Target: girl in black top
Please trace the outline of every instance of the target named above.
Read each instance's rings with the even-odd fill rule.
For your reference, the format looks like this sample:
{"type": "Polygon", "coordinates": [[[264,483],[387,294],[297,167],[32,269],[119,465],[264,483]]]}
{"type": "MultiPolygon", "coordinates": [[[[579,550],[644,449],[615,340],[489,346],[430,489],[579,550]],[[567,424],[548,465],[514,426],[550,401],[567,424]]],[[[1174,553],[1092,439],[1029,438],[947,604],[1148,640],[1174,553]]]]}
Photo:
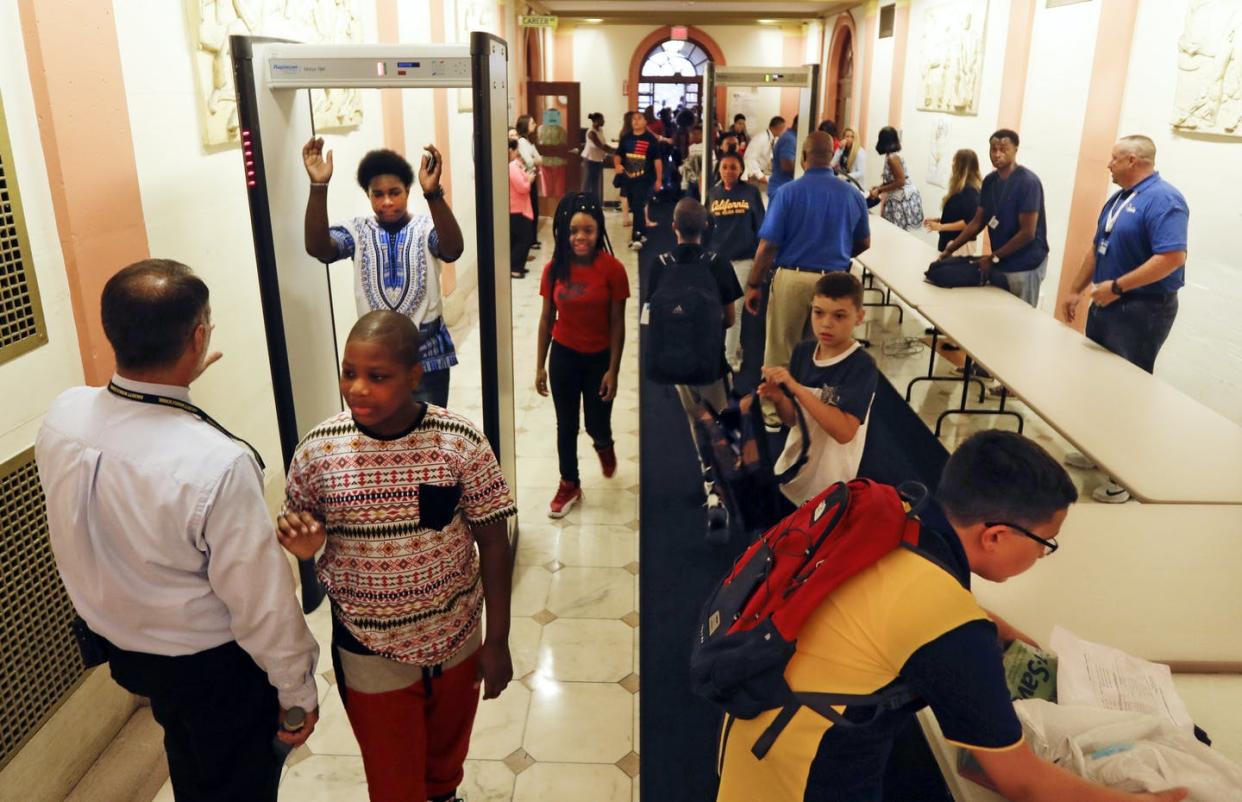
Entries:
{"type": "Polygon", "coordinates": [[[924,221],[924,226],[927,230],[939,233],[938,250],[942,252],[975,216],[979,200],[979,191],[982,183],[978,157],[972,149],[961,149],[955,153],[952,166],[952,175],[947,192],[942,203],[942,215],[938,218],[930,218],[924,221]]]}
{"type": "Polygon", "coordinates": [[[626,116],[626,124],[614,155],[616,172],[621,179],[619,187],[628,200],[633,219],[630,248],[634,250],[639,250],[646,239],[644,227],[655,224],[647,218],[647,206],[654,188],[661,185],[663,164],[660,158],[659,140],[647,129],[647,121],[643,114],[629,111],[626,116]]]}

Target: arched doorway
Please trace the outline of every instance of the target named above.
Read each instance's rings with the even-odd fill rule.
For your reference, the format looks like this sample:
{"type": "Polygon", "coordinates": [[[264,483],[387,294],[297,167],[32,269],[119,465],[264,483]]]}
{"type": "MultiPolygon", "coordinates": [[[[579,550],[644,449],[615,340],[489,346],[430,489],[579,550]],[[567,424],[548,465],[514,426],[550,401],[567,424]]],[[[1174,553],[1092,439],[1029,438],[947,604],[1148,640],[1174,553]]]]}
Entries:
{"type": "Polygon", "coordinates": [[[826,79],[824,83],[824,112],[837,122],[839,128],[858,127],[853,119],[854,47],[856,35],[852,17],[847,13],[842,13],[836,20],[831,37],[826,66],[826,79]]]}
{"type": "Polygon", "coordinates": [[[842,129],[853,124],[849,117],[849,110],[852,97],[853,71],[853,56],[852,37],[847,29],[843,37],[843,43],[836,67],[837,78],[836,85],[836,101],[833,107],[834,118],[842,129]]]}
{"type": "Polygon", "coordinates": [[[692,40],[667,39],[651,48],[643,58],[637,90],[637,108],[641,110],[653,105],[656,111],[666,107],[676,109],[679,105],[690,109],[701,104],[702,76],[710,55],[702,45],[692,40]]]}
{"type": "MultiPolygon", "coordinates": [[[[700,29],[690,26],[685,40],[674,40],[671,27],[665,26],[653,30],[638,44],[633,53],[626,83],[625,93],[629,99],[629,109],[641,109],[648,105],[654,105],[655,92],[650,93],[651,101],[640,102],[639,95],[640,83],[658,83],[655,78],[687,78],[691,76],[675,76],[643,75],[643,68],[654,51],[660,50],[666,41],[681,41],[688,52],[691,45],[699,51],[705,52],[708,59],[718,65],[727,64],[723,52],[715,40],[700,29]]],[[[725,89],[722,87],[717,90],[716,109],[723,109],[725,101],[725,89]]],[[[695,77],[702,76],[702,68],[696,68],[695,77]]]]}

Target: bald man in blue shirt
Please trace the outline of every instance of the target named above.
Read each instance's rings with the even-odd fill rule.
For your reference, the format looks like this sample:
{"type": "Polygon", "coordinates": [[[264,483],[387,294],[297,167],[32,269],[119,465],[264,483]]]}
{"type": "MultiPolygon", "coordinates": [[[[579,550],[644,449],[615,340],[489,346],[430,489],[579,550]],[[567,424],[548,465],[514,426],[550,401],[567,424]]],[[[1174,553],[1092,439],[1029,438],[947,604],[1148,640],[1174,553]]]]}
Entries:
{"type": "MultiPolygon", "coordinates": [[[[1063,303],[1064,319],[1073,324],[1085,297],[1090,299],[1085,336],[1151,374],[1157,355],[1169,334],[1178,311],[1178,290],[1184,285],[1188,234],[1188,207],[1183,195],[1155,171],[1155,145],[1147,136],[1135,135],[1122,138],[1113,146],[1108,168],[1119,190],[1111,196],[1100,213],[1093,241],[1063,303]]],[[[1097,500],[1115,503],[1129,500],[1129,493],[1111,481],[1092,494],[1097,500]]],[[[1067,461],[1076,467],[1092,467],[1089,459],[1072,453],[1067,461]]]]}

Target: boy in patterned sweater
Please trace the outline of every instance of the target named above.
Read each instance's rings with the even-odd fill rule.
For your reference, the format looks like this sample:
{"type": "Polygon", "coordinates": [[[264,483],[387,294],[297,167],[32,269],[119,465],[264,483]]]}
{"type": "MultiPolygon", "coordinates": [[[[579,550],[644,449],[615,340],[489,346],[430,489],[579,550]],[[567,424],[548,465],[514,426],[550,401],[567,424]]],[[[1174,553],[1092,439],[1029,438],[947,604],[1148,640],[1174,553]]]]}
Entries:
{"type": "Polygon", "coordinates": [[[513,676],[508,646],[511,560],[506,521],[517,509],[488,441],[468,420],[443,408],[414,400],[420,377],[418,330],[408,317],[389,311],[374,311],[361,317],[346,340],[339,387],[349,409],[314,427],[301,442],[289,468],[284,513],[277,519],[280,544],[300,559],[312,558],[323,548],[316,570],[331,599],[335,680],[360,747],[371,800],[455,801],[482,685],[484,699],[497,697],[513,676]]]}

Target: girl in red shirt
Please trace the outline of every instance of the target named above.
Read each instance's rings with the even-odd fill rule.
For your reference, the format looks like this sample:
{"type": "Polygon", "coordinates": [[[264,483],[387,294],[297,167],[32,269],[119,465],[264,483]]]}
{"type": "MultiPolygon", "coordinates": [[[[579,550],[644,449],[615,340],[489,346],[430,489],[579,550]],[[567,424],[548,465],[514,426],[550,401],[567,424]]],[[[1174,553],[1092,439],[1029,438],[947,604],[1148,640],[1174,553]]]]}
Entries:
{"type": "Polygon", "coordinates": [[[536,390],[542,396],[552,395],[557,419],[557,445],[561,482],[548,510],[549,517],[562,518],[582,497],[578,467],[579,398],[587,431],[592,439],[605,477],[611,477],[617,469],[611,427],[612,404],[616,394],[619,368],[623,348],[625,299],[629,296],[629,281],[623,265],[612,255],[604,231],[604,218],[599,201],[587,193],[569,193],[559,202],[554,219],[554,251],[552,260],[545,266],[540,288],[543,304],[538,333],[536,390]]]}

